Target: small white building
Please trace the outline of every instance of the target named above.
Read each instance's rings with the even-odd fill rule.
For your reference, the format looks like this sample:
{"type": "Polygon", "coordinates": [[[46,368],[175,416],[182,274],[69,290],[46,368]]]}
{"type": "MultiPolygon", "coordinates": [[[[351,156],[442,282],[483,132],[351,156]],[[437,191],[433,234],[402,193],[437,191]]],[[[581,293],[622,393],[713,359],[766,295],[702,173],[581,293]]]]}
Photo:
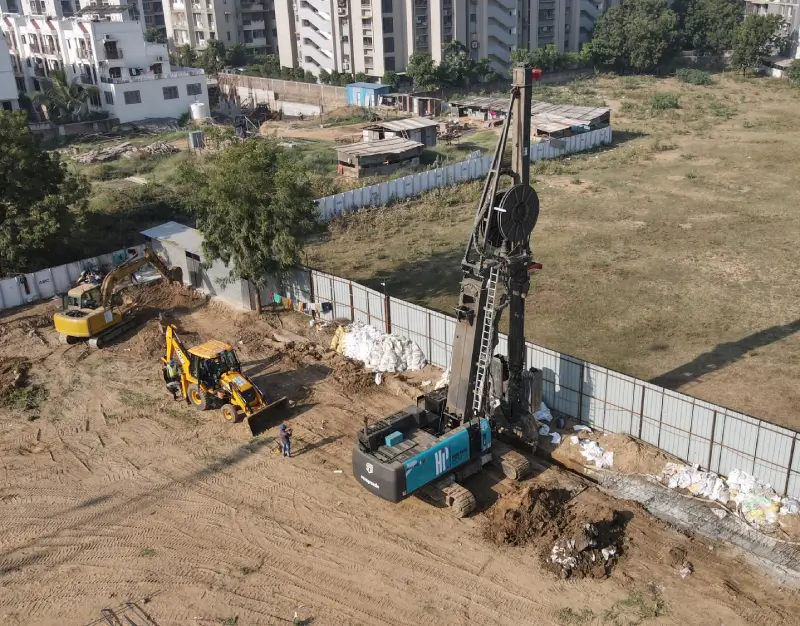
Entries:
{"type": "Polygon", "coordinates": [[[5,39],[0,36],[0,109],[5,110],[16,110],[18,107],[18,91],[10,54],[5,39]]]}
{"type": "Polygon", "coordinates": [[[123,123],[153,118],[177,118],[188,112],[192,103],[201,102],[208,108],[208,96],[205,73],[202,69],[170,66],[166,44],[145,43],[140,22],[128,20],[117,21],[76,18],[53,19],[39,16],[2,15],[0,26],[11,53],[11,63],[18,89],[32,96],[43,90],[42,79],[48,78],[53,70],[64,70],[69,81],[77,77],[81,85],[98,87],[101,94],[90,103],[90,111],[104,112],[123,123]]]}

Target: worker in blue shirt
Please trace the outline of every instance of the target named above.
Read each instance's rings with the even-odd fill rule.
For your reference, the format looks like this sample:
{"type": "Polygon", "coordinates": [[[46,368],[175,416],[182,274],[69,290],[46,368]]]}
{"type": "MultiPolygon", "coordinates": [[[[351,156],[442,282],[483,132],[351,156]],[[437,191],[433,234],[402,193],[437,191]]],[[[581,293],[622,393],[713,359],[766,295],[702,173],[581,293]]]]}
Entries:
{"type": "Polygon", "coordinates": [[[280,428],[279,434],[281,443],[281,448],[282,456],[289,457],[291,456],[290,453],[292,429],[287,428],[286,424],[282,424],[280,428]]]}

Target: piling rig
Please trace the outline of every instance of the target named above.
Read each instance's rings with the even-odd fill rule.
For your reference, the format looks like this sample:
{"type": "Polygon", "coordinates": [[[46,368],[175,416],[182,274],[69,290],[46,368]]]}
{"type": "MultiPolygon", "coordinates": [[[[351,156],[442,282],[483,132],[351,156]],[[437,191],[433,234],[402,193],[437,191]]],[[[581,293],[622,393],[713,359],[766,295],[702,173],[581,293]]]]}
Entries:
{"type": "Polygon", "coordinates": [[[534,69],[515,67],[509,107],[491,163],[461,265],[463,270],[452,350],[450,385],[420,397],[415,405],[371,425],[366,420],[353,452],[354,477],[369,491],[394,503],[413,494],[451,508],[459,518],[475,509],[475,498],[461,483],[491,461],[497,463],[508,477],[519,481],[531,471],[528,459],[505,443],[514,443],[534,452],[538,442],[538,425],[533,416],[541,401],[541,371],[525,368],[524,307],[530,284],[530,272],[542,267],[534,261],[529,241],[539,215],[539,201],[529,178],[532,89],[534,69]],[[507,308],[509,316],[507,357],[495,353],[501,316],[507,308]],[[510,134],[512,143],[511,169],[502,166],[510,134]],[[510,186],[501,187],[501,178],[510,179],[510,186]]]}

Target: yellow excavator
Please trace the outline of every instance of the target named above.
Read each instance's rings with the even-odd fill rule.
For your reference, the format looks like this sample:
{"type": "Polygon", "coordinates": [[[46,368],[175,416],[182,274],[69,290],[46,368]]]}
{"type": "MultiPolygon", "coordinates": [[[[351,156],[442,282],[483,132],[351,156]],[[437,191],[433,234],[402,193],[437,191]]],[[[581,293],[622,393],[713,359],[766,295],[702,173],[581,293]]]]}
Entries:
{"type": "Polygon", "coordinates": [[[289,403],[287,397],[283,396],[271,401],[259,389],[243,372],[236,354],[231,346],[216,340],[211,340],[187,350],[179,336],[175,325],[169,324],[164,329],[166,344],[166,355],[162,357],[163,373],[166,384],[179,384],[181,398],[200,410],[220,406],[224,419],[230,423],[237,423],[245,417],[253,435],[263,433],[268,427],[268,413],[289,403]],[[177,375],[172,378],[169,373],[171,360],[176,365],[177,375]]]}
{"type": "Polygon", "coordinates": [[[127,261],[106,274],[101,284],[85,283],[72,288],[62,298],[62,310],[54,314],[54,325],[60,336],[61,342],[70,344],[87,338],[91,347],[100,348],[108,341],[128,330],[136,324],[136,319],[115,288],[120,281],[130,276],[147,264],[153,265],[166,281],[182,283],[182,272],[180,268],[167,266],[150,248],[145,248],[143,254],[127,261]]]}

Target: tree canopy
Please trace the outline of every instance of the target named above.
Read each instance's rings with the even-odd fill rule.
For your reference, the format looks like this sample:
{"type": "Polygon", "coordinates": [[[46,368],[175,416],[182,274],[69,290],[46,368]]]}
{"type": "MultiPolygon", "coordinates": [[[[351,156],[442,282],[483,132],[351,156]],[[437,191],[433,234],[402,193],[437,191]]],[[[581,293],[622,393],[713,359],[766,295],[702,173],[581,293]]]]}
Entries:
{"type": "Polygon", "coordinates": [[[197,67],[197,55],[190,45],[184,44],[176,48],[176,64],[183,67],[197,67]]]}
{"type": "Polygon", "coordinates": [[[35,96],[35,102],[45,106],[51,121],[70,121],[84,117],[88,112],[88,105],[91,98],[99,96],[99,88],[92,86],[85,87],[80,84],[78,76],[68,81],[64,70],[52,70],[49,78],[41,79],[43,91],[35,96]]]}
{"type": "Polygon", "coordinates": [[[672,49],[678,37],[678,19],[676,13],[668,8],[666,0],[631,0],[625,4],[612,7],[602,14],[595,24],[593,38],[587,45],[587,51],[595,62],[620,68],[631,68],[637,71],[651,70],[658,66],[672,49]]]}
{"type": "Polygon", "coordinates": [[[150,28],[146,30],[144,37],[146,42],[153,43],[167,44],[167,37],[164,31],[158,28],[150,28]]]}
{"type": "Polygon", "coordinates": [[[731,61],[732,65],[741,67],[744,75],[748,68],[753,68],[757,66],[761,57],[773,54],[775,50],[783,46],[787,42],[781,32],[784,21],[781,15],[773,14],[764,15],[756,14],[748,14],[735,31],[733,37],[733,56],[731,61]]]}
{"type": "Polygon", "coordinates": [[[690,49],[700,53],[722,54],[731,49],[735,30],[743,17],[741,3],[737,0],[678,0],[671,6],[678,16],[679,22],[678,27],[683,48],[690,49]]]}
{"type": "Polygon", "coordinates": [[[384,74],[381,80],[382,84],[390,86],[394,90],[398,89],[399,78],[396,72],[392,70],[387,70],[384,74]]]}
{"type": "Polygon", "coordinates": [[[189,206],[196,216],[197,227],[204,235],[203,252],[208,260],[222,259],[230,269],[230,278],[245,278],[263,287],[268,276],[280,273],[300,261],[302,237],[311,231],[316,222],[317,210],[306,171],[289,152],[280,147],[274,138],[233,144],[201,164],[188,164],[181,169],[182,179],[190,191],[189,206]]]}
{"type": "Polygon", "coordinates": [[[414,89],[420,91],[431,91],[439,89],[441,85],[439,71],[431,55],[419,52],[414,52],[409,58],[406,70],[406,75],[413,80],[414,89]]]}
{"type": "Polygon", "coordinates": [[[513,73],[513,67],[518,64],[526,64],[533,67],[549,71],[557,71],[570,66],[579,66],[587,64],[589,60],[587,55],[572,52],[560,53],[553,44],[548,44],[543,48],[538,48],[531,50],[517,48],[511,54],[511,66],[508,73],[513,73]]]}
{"type": "Polygon", "coordinates": [[[796,86],[800,86],[800,59],[794,59],[790,64],[787,72],[787,76],[790,82],[796,86]]]}
{"type": "Polygon", "coordinates": [[[52,250],[58,247],[72,221],[71,206],[78,215],[85,207],[90,185],[82,178],[70,174],[57,153],[41,150],[37,137],[29,132],[27,115],[23,112],[0,111],[0,277],[38,269],[49,264],[52,250]]]}

